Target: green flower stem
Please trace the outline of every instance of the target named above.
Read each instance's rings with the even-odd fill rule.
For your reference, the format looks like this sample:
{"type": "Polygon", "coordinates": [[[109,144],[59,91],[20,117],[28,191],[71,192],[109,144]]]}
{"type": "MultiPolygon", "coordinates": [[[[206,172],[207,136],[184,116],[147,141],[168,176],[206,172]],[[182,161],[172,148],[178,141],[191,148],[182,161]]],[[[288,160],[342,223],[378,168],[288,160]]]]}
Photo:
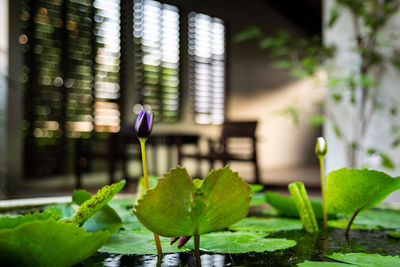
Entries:
{"type": "Polygon", "coordinates": [[[200,236],[199,234],[195,234],[194,237],[195,250],[196,260],[196,265],[199,267],[201,266],[201,261],[199,249],[200,245],[200,236]]]}
{"type": "MultiPolygon", "coordinates": [[[[145,184],[146,193],[149,189],[149,185],[146,160],[145,146],[146,138],[139,138],[139,139],[141,146],[142,161],[143,173],[145,184]]],[[[154,237],[156,245],[157,251],[158,256],[162,256],[162,249],[159,237],[158,235],[154,233],[154,237]]]]}
{"type": "Polygon", "coordinates": [[[325,231],[328,227],[328,219],[326,210],[325,199],[325,188],[324,173],[323,156],[319,156],[320,171],[321,181],[321,192],[323,205],[323,211],[324,227],[325,231]]]}

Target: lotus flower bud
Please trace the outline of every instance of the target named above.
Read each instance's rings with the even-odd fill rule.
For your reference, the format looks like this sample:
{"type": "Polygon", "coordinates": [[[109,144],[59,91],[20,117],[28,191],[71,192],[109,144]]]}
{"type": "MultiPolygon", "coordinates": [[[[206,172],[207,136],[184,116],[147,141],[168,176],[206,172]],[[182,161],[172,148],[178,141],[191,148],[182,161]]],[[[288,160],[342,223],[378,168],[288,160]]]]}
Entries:
{"type": "Polygon", "coordinates": [[[191,236],[180,236],[182,237],[171,238],[170,243],[170,245],[172,245],[178,240],[179,240],[178,243],[177,248],[179,249],[181,248],[190,240],[191,236]]]}
{"type": "Polygon", "coordinates": [[[147,139],[150,135],[152,131],[153,123],[153,114],[151,111],[150,115],[147,111],[142,110],[138,117],[137,118],[135,126],[135,131],[138,138],[143,138],[147,139]]]}
{"type": "Polygon", "coordinates": [[[323,137],[318,137],[316,142],[315,151],[316,155],[319,157],[323,157],[325,156],[327,152],[327,148],[326,139],[323,137]]]}

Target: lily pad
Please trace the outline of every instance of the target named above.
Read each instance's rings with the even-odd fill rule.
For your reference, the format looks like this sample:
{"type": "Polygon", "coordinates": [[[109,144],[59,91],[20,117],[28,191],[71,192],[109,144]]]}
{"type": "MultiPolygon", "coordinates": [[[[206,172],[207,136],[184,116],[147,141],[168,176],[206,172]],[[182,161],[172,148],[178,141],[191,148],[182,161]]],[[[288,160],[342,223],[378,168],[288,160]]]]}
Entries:
{"type": "Polygon", "coordinates": [[[162,236],[170,237],[187,236],[191,236],[217,230],[222,229],[238,221],[246,216],[248,212],[250,201],[250,186],[240,177],[228,167],[212,171],[205,177],[203,182],[195,184],[188,174],[185,168],[180,167],[173,169],[158,180],[158,184],[154,189],[150,190],[140,199],[135,207],[135,213],[140,222],[153,232],[162,236]]]}
{"type": "MultiPolygon", "coordinates": [[[[352,225],[350,229],[368,229],[370,230],[375,229],[379,230],[380,229],[391,229],[400,228],[400,212],[395,210],[381,209],[373,209],[367,210],[362,212],[357,216],[352,225]]],[[[331,227],[342,228],[346,228],[349,218],[342,218],[337,220],[329,220],[328,225],[331,227]]]]}
{"type": "Polygon", "coordinates": [[[246,231],[267,232],[286,231],[303,229],[301,221],[297,219],[281,218],[263,218],[249,217],[251,218],[246,218],[235,224],[229,227],[230,230],[239,231],[246,231]]]}
{"type": "Polygon", "coordinates": [[[326,197],[327,213],[334,213],[353,214],[359,211],[368,209],[373,207],[382,201],[391,193],[399,189],[400,189],[400,178],[393,178],[382,172],[364,169],[350,169],[342,168],[342,169],[329,173],[326,178],[326,197]]]}
{"type": "MultiPolygon", "coordinates": [[[[120,232],[112,236],[108,242],[98,250],[101,252],[113,253],[122,254],[157,254],[153,233],[149,231],[144,232],[136,231],[120,231],[120,232]]],[[[179,250],[176,246],[171,246],[169,238],[160,237],[162,248],[163,253],[172,253],[177,252],[190,251],[192,246],[188,244],[184,247],[179,250]]],[[[192,243],[194,242],[188,241],[192,243]]]]}
{"type": "Polygon", "coordinates": [[[399,266],[400,264],[400,257],[398,256],[384,256],[377,254],[355,253],[349,253],[345,254],[337,253],[332,254],[334,255],[328,256],[328,257],[335,260],[345,262],[347,263],[365,267],[372,266],[376,267],[393,266],[399,266]]]}
{"type": "Polygon", "coordinates": [[[57,266],[61,267],[74,265],[89,257],[109,239],[109,232],[101,232],[91,233],[85,232],[85,229],[72,224],[66,224],[49,219],[50,220],[40,220],[24,223],[19,225],[14,228],[0,230],[0,262],[13,266],[35,266],[50,267],[57,266]]]}
{"type": "Polygon", "coordinates": [[[285,249],[292,247],[296,245],[295,241],[291,240],[276,238],[264,238],[266,234],[265,233],[249,232],[214,232],[202,235],[200,241],[200,249],[217,253],[240,253],[272,251],[280,250],[285,249]]]}
{"type": "MultiPolygon", "coordinates": [[[[200,249],[206,251],[210,251],[218,253],[238,253],[259,252],[280,250],[288,248],[296,245],[296,242],[291,240],[276,238],[265,238],[265,233],[247,232],[214,232],[201,235],[200,242],[200,249]]],[[[154,238],[152,232],[121,231],[120,233],[111,237],[109,242],[108,242],[98,251],[102,252],[122,254],[156,254],[157,252],[155,248],[154,238]]],[[[181,249],[177,249],[176,245],[169,245],[169,239],[161,237],[161,242],[164,253],[170,253],[188,251],[192,250],[194,246],[192,239],[181,249]]]]}
{"type": "Polygon", "coordinates": [[[349,267],[353,266],[346,263],[330,262],[322,262],[310,261],[306,261],[304,262],[299,264],[296,266],[303,267],[317,267],[321,266],[326,267],[349,267]]]}
{"type": "Polygon", "coordinates": [[[37,212],[29,214],[16,216],[12,217],[6,216],[8,217],[1,217],[0,220],[0,230],[9,229],[11,229],[28,222],[37,221],[43,221],[52,218],[56,220],[60,217],[56,214],[54,214],[50,212],[45,211],[43,212],[37,212]]]}

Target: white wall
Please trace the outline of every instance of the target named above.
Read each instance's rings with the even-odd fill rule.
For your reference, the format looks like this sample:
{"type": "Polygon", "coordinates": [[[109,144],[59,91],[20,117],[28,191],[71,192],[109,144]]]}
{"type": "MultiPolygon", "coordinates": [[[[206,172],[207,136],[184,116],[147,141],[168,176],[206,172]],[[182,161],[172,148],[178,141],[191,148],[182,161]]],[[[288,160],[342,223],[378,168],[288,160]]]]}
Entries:
{"type": "MultiPolygon", "coordinates": [[[[337,53],[332,63],[335,66],[334,75],[347,75],[358,69],[360,60],[352,50],[356,46],[353,34],[354,31],[350,13],[346,11],[340,13],[340,16],[333,28],[324,27],[324,39],[327,44],[335,44],[338,49],[337,53]]],[[[376,111],[371,120],[371,124],[367,131],[364,146],[369,147],[371,146],[379,149],[391,156],[397,168],[393,171],[384,169],[374,162],[372,158],[365,155],[361,157],[358,167],[367,164],[372,168],[383,170],[394,175],[400,175],[400,160],[398,156],[400,152],[400,148],[393,149],[391,146],[392,139],[390,128],[393,123],[399,125],[400,123],[399,116],[394,119],[390,116],[388,110],[386,109],[376,111]]],[[[325,135],[328,142],[328,150],[326,167],[328,172],[332,170],[346,166],[346,159],[344,142],[336,137],[331,123],[327,123],[324,128],[325,135]]],[[[383,103],[387,106],[393,103],[400,103],[400,96],[399,92],[400,80],[400,74],[393,67],[389,66],[384,72],[378,96],[379,101],[383,103]]],[[[326,108],[335,113],[341,125],[343,125],[342,129],[346,136],[350,136],[350,139],[359,137],[353,132],[357,109],[351,106],[348,101],[349,95],[347,95],[344,104],[339,105],[335,104],[327,97],[328,104],[326,108]]],[[[382,38],[389,38],[390,33],[397,30],[397,34],[400,23],[400,13],[390,19],[389,23],[383,31],[382,38]]],[[[325,23],[328,19],[330,10],[335,0],[324,0],[324,17],[325,23]]]]}

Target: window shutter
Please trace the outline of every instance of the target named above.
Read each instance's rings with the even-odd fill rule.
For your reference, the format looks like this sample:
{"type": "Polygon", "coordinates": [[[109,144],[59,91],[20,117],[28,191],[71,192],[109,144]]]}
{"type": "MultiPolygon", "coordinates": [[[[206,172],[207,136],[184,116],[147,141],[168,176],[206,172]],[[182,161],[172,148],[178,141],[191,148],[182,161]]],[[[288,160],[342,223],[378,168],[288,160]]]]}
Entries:
{"type": "Polygon", "coordinates": [[[134,109],[137,114],[143,108],[152,110],[155,115],[155,119],[164,121],[173,122],[178,120],[179,112],[179,12],[177,7],[150,0],[135,0],[134,5],[134,30],[133,30],[135,46],[135,68],[134,72],[135,78],[135,87],[139,92],[139,104],[134,109]]]}
{"type": "Polygon", "coordinates": [[[96,50],[94,64],[94,120],[95,130],[99,132],[118,132],[120,129],[120,110],[118,102],[120,95],[120,52],[121,48],[120,27],[120,0],[95,0],[93,3],[95,9],[94,18],[94,26],[95,44],[96,50]]]}
{"type": "Polygon", "coordinates": [[[191,12],[188,19],[189,53],[189,76],[190,98],[194,113],[194,119],[196,123],[203,124],[221,124],[224,122],[225,110],[226,65],[225,38],[225,29],[224,22],[220,19],[196,12],[191,12]]]}

